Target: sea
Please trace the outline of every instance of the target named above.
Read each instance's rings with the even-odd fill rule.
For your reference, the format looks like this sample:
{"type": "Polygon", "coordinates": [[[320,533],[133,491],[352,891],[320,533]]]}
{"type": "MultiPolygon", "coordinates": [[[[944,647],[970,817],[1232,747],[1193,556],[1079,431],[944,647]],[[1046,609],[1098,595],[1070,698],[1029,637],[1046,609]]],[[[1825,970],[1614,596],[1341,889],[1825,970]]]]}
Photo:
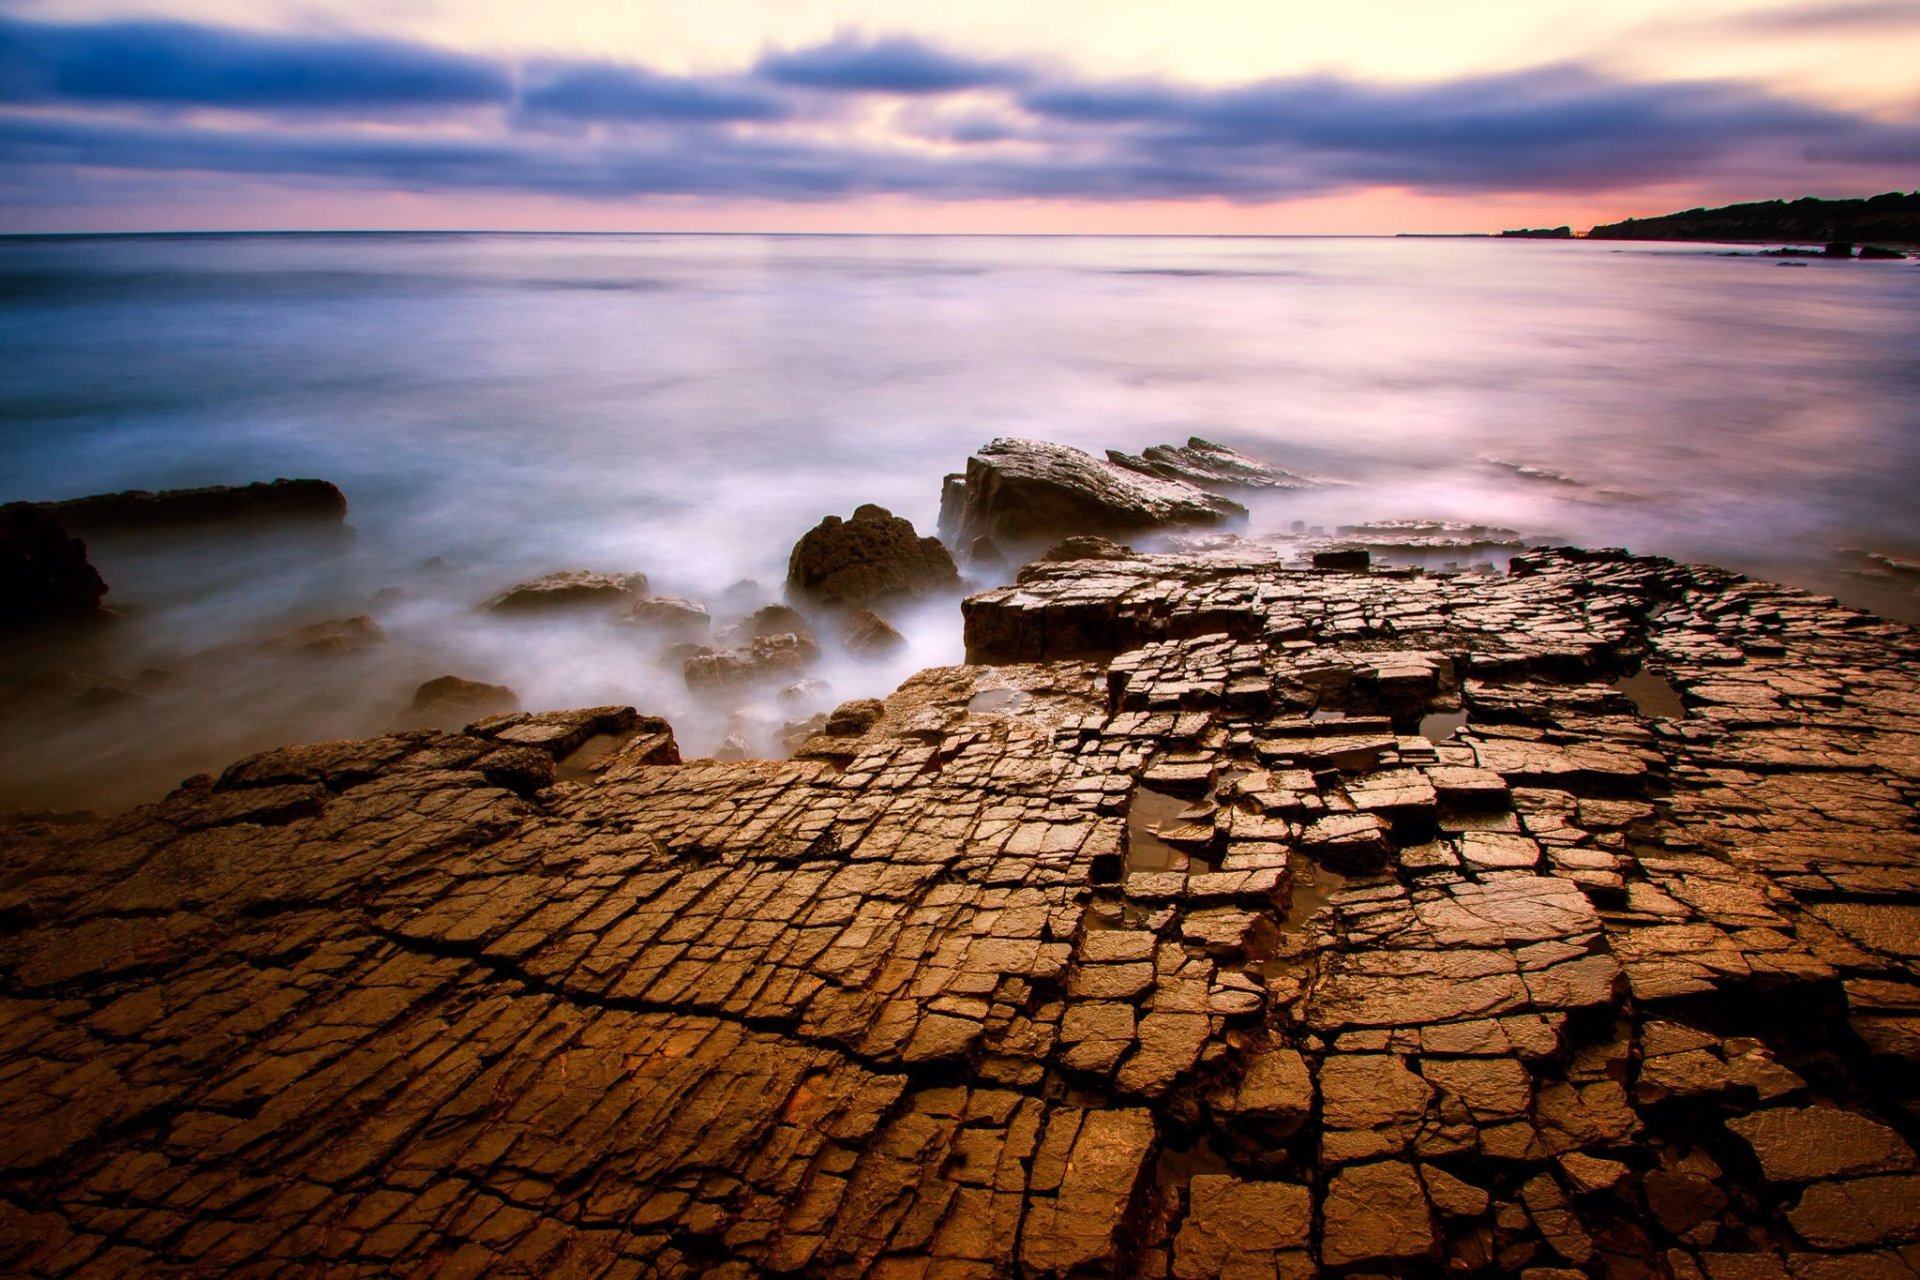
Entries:
{"type": "MultiPolygon", "coordinates": [[[[1728,246],[1452,239],[460,234],[179,235],[0,238],[0,501],[309,477],[335,481],[351,503],[346,535],[236,530],[220,536],[95,539],[115,621],[88,637],[6,644],[0,665],[0,808],[112,810],[155,799],[183,778],[278,744],[374,734],[396,725],[420,681],[448,674],[510,686],[528,709],[622,703],[671,719],[689,756],[741,734],[756,755],[779,755],[783,725],[848,698],[883,694],[917,669],[963,658],[959,605],[951,596],[889,611],[909,644],[879,659],[829,651],[809,692],[696,697],[656,635],[604,618],[498,619],[477,606],[511,583],[564,568],[647,574],[653,591],[707,603],[716,625],[780,597],[790,548],[821,517],[876,502],[931,533],[943,477],[998,435],[1133,452],[1197,435],[1326,483],[1254,498],[1243,536],[1405,519],[1496,526],[1522,542],[1606,545],[1725,565],[1911,621],[1920,614],[1920,262],[1791,261],[1728,246]],[[311,623],[366,616],[378,631],[318,652],[275,640],[311,623]],[[100,688],[76,710],[60,690],[100,688]]],[[[1013,566],[966,563],[971,586],[1004,582],[1013,566]]]]}

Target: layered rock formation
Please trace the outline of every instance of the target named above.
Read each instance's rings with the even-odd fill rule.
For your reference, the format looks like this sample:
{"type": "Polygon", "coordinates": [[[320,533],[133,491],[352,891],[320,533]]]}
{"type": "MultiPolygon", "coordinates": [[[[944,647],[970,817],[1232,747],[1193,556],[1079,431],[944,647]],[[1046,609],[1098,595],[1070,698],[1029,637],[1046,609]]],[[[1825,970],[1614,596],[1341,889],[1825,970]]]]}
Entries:
{"type": "Polygon", "coordinates": [[[1339,1274],[1726,1277],[1910,1276],[1920,1258],[1920,830],[1920,685],[1913,632],[1777,586],[1615,553],[1539,552],[1499,579],[1310,571],[1227,554],[1047,564],[967,605],[970,666],[925,671],[883,702],[844,707],[795,761],[679,762],[666,726],[613,707],[266,753],[114,821],[6,829],[0,949],[0,1270],[32,1276],[315,1272],[420,1275],[1214,1276],[1339,1274]],[[1683,697],[1683,719],[1642,715],[1622,675],[1643,664],[1683,697]]]}
{"type": "Polygon", "coordinates": [[[1247,514],[1240,504],[1189,482],[1099,459],[1075,448],[1039,441],[1002,438],[990,442],[969,458],[964,476],[947,476],[942,493],[941,534],[950,544],[967,547],[980,538],[1019,544],[1049,540],[1065,535],[1120,535],[1169,526],[1208,525],[1247,514]]]}

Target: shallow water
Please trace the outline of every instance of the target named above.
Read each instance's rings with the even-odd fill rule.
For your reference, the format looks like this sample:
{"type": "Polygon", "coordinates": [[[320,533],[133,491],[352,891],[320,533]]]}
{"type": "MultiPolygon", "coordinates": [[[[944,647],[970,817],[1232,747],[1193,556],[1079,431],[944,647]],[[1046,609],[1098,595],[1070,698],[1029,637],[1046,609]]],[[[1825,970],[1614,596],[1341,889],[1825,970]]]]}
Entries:
{"type": "MultiPolygon", "coordinates": [[[[123,708],[9,730],[0,805],[128,804],[252,747],[387,728],[421,679],[449,673],[512,686],[532,708],[624,701],[673,719],[688,752],[711,751],[732,727],[773,751],[782,718],[811,711],[767,697],[724,706],[693,699],[652,642],[611,624],[494,622],[471,606],[514,580],[563,567],[647,572],[656,590],[702,600],[745,608],[777,598],[789,548],[820,516],[875,501],[931,529],[942,475],[1001,433],[1130,450],[1196,433],[1343,485],[1254,503],[1253,530],[1419,517],[1479,521],[1549,538],[1717,561],[1915,619],[1920,581],[1866,558],[1920,559],[1913,494],[1920,472],[1920,263],[1815,263],[1800,272],[1690,247],[1456,240],[367,235],[0,239],[0,500],[320,475],[347,490],[355,536],[346,547],[293,539],[96,546],[112,603],[136,611],[98,648],[10,655],[0,676],[14,683],[47,666],[166,671],[123,708]],[[358,655],[193,660],[194,653],[360,612],[377,617],[386,642],[358,655]]],[[[912,669],[961,657],[957,610],[949,600],[894,617],[912,643],[883,663],[831,657],[822,673],[836,699],[884,692],[912,669]]]]}

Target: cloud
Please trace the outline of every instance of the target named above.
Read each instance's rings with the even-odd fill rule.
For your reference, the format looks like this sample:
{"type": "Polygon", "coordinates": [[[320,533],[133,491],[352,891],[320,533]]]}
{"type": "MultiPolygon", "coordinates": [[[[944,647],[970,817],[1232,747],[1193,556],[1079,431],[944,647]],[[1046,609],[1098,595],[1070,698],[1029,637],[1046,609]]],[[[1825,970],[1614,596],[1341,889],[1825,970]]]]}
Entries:
{"type": "Polygon", "coordinates": [[[1818,0],[1814,2],[1702,19],[1688,25],[1720,31],[1763,35],[1804,36],[1831,32],[1852,33],[1895,30],[1920,26],[1920,0],[1860,0],[1848,3],[1834,3],[1818,0]]]}
{"type": "Polygon", "coordinates": [[[791,104],[760,85],[660,75],[641,69],[608,64],[550,64],[532,69],[520,105],[534,116],[554,116],[576,121],[714,122],[780,120],[791,114],[791,104]]]}
{"type": "Polygon", "coordinates": [[[966,58],[949,54],[912,39],[898,37],[868,40],[844,35],[831,42],[808,49],[770,53],[758,62],[754,73],[772,83],[801,88],[850,92],[881,92],[899,94],[936,94],[976,88],[1004,87],[1024,83],[1032,73],[1020,64],[966,58]]]}
{"type": "Polygon", "coordinates": [[[425,46],[371,38],[265,34],[176,22],[141,21],[69,26],[0,18],[0,102],[27,104],[142,104],[157,107],[200,107],[363,114],[389,108],[440,109],[502,103],[512,97],[512,81],[507,69],[491,62],[425,46]]]}
{"type": "Polygon", "coordinates": [[[17,190],[29,173],[60,182],[103,173],[177,174],[184,194],[203,173],[362,190],[526,192],[594,199],[666,195],[814,201],[893,193],[942,200],[1017,199],[1100,201],[1211,199],[1256,202],[1385,185],[1439,194],[1594,193],[1726,179],[1804,191],[1829,174],[1900,186],[1920,154],[1920,126],[1849,114],[1732,82],[1637,82],[1572,64],[1424,84],[1384,84],[1323,74],[1209,88],[1158,80],[1102,81],[956,56],[911,41],[839,39],[811,49],[770,54],[748,71],[683,77],[609,63],[492,61],[396,42],[251,34],[177,24],[123,23],[67,28],[0,20],[0,158],[17,190]],[[891,95],[895,104],[881,114],[846,111],[845,94],[891,95]],[[196,105],[227,108],[214,118],[182,110],[196,105]]]}

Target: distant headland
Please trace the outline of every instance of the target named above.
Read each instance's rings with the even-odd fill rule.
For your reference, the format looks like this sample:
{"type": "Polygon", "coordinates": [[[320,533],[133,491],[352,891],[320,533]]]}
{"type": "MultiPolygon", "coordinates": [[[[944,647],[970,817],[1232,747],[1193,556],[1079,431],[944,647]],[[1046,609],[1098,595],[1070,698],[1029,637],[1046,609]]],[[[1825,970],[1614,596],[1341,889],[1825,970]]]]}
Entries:
{"type": "Polygon", "coordinates": [[[1588,232],[1588,239],[1645,240],[1864,242],[1920,243],[1920,193],[1891,192],[1867,198],[1829,200],[1810,197],[1739,204],[1710,209],[1697,208],[1672,214],[1596,226],[1588,232]]]}

